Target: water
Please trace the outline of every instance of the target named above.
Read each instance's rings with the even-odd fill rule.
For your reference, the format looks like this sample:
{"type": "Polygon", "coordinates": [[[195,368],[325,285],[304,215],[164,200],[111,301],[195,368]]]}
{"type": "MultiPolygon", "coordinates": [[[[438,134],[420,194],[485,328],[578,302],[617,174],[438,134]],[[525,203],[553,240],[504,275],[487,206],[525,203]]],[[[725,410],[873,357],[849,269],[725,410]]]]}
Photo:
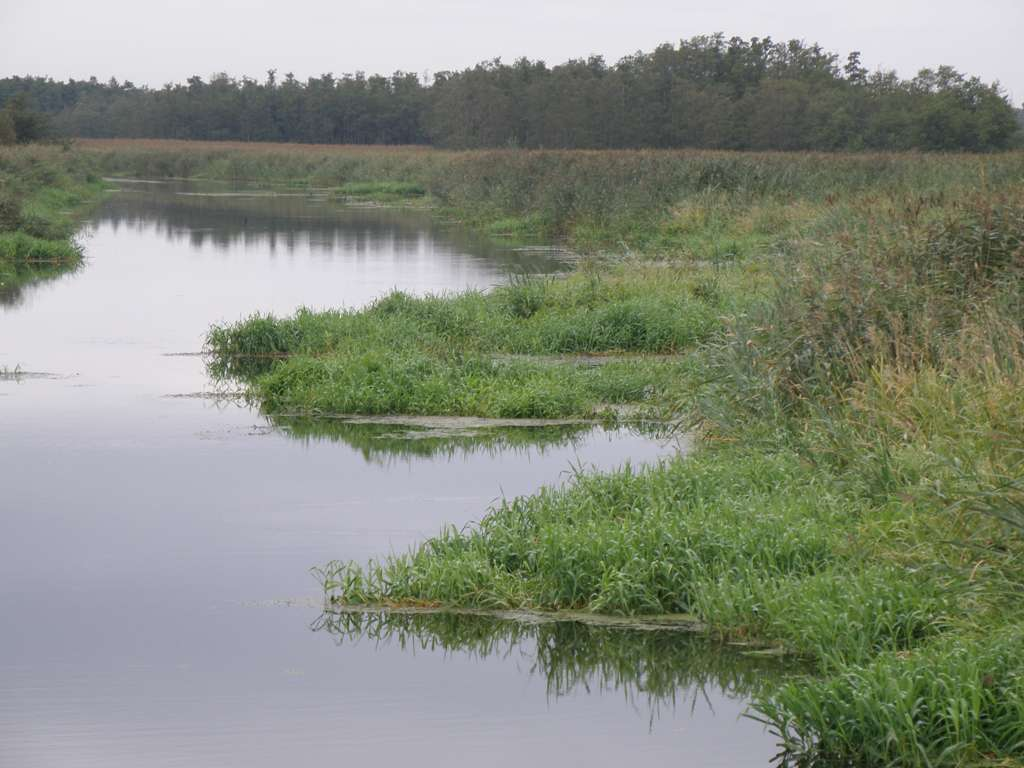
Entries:
{"type": "Polygon", "coordinates": [[[0,766],[272,766],[351,758],[382,766],[412,761],[458,765],[512,765],[531,760],[575,764],[765,765],[773,752],[773,738],[741,714],[752,686],[765,669],[686,636],[601,630],[572,625],[534,627],[474,618],[323,617],[310,567],[337,558],[362,558],[403,550],[446,524],[477,520],[492,501],[563,481],[572,463],[603,467],[657,460],[676,446],[626,431],[556,430],[421,439],[393,426],[272,423],[246,407],[195,395],[211,390],[198,352],[207,327],[257,310],[289,313],[299,306],[360,306],[393,287],[418,293],[492,286],[513,270],[554,271],[565,267],[551,254],[502,249],[408,211],[341,208],[309,197],[201,196],[195,186],[123,183],[87,227],[85,268],[6,296],[0,308],[0,368],[23,372],[0,380],[0,766]]]}

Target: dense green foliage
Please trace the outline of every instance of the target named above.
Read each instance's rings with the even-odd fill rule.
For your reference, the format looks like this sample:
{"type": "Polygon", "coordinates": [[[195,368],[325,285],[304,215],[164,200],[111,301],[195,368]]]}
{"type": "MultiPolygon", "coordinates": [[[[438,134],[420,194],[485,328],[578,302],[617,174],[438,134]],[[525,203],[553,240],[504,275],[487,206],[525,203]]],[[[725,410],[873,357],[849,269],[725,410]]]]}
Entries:
{"type": "Polygon", "coordinates": [[[486,62],[464,71],[438,73],[429,84],[411,73],[378,76],[326,74],[301,82],[289,73],[281,80],[272,69],[263,82],[220,74],[154,89],[116,80],[55,82],[46,78],[16,77],[0,80],[0,103],[25,93],[65,131],[74,136],[399,144],[425,143],[456,148],[515,146],[565,148],[695,147],[699,148],[860,150],[875,149],[989,150],[1009,147],[1019,131],[1013,109],[998,88],[944,66],[902,81],[894,72],[867,72],[854,52],[845,61],[813,44],[713,36],[695,38],[628,57],[611,66],[598,56],[550,67],[540,61],[486,62]]]}
{"type": "Polygon", "coordinates": [[[992,762],[1006,767],[1021,763],[995,760],[1004,755],[1020,755],[1024,746],[1024,665],[1021,658],[1024,645],[1024,626],[1018,621],[989,635],[949,633],[911,653],[885,651],[866,664],[844,668],[844,673],[810,685],[791,681],[760,701],[761,710],[785,733],[792,753],[802,756],[821,757],[824,764],[841,764],[852,755],[859,765],[977,765],[992,762]]]}
{"type": "Polygon", "coordinates": [[[18,299],[21,287],[27,282],[56,275],[79,264],[82,251],[72,238],[77,225],[75,214],[80,208],[97,199],[104,186],[95,174],[93,160],[81,154],[66,152],[54,147],[0,147],[0,302],[11,303],[18,299]]]}
{"type": "Polygon", "coordinates": [[[19,143],[24,144],[42,140],[48,138],[51,132],[50,122],[46,115],[29,107],[29,99],[27,93],[20,92],[3,102],[3,107],[0,111],[0,146],[19,143]]]}
{"type": "Polygon", "coordinates": [[[566,280],[520,280],[487,294],[468,293],[453,297],[414,298],[400,293],[389,294],[364,311],[300,312],[292,318],[253,317],[238,324],[214,328],[207,339],[218,374],[239,374],[250,382],[253,394],[269,413],[462,415],[501,418],[591,417],[611,406],[655,401],[679,375],[682,362],[641,356],[605,362],[571,356],[615,352],[672,354],[691,347],[715,328],[717,313],[723,310],[717,294],[701,294],[685,276],[652,269],[645,275],[579,273],[566,280]],[[530,359],[536,355],[569,355],[558,361],[530,359]]]}

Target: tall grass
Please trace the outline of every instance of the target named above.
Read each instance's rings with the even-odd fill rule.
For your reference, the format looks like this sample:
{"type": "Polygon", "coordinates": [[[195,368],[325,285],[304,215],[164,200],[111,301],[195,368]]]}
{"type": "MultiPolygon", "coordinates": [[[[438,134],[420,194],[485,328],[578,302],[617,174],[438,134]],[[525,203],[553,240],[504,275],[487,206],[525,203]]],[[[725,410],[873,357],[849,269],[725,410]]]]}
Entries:
{"type": "Polygon", "coordinates": [[[951,635],[925,644],[912,654],[882,653],[866,664],[850,668],[828,680],[790,681],[759,701],[758,707],[795,760],[837,765],[885,765],[918,766],[983,764],[999,756],[1020,755],[1024,744],[1024,632],[1019,624],[1002,628],[988,636],[951,635]]]}
{"type": "Polygon", "coordinates": [[[864,660],[882,649],[906,650],[917,639],[936,633],[955,611],[951,581],[895,564],[866,565],[847,539],[858,528],[849,502],[790,455],[768,457],[734,451],[697,456],[637,472],[628,468],[606,476],[580,475],[572,486],[501,503],[475,527],[461,532],[447,531],[410,552],[362,568],[339,562],[325,572],[327,593],[346,603],[454,604],[493,609],[582,610],[611,613],[692,613],[728,638],[777,643],[795,653],[835,665],[864,660]]]}
{"type": "MultiPolygon", "coordinates": [[[[829,673],[762,698],[758,705],[797,755],[846,764],[951,765],[1022,755],[1020,610],[1024,576],[1021,566],[1021,446],[1024,439],[1024,281],[1024,200],[1020,189],[980,190],[954,201],[873,209],[868,228],[849,221],[825,244],[808,246],[784,276],[766,317],[735,324],[729,340],[707,351],[713,374],[696,407],[712,435],[750,435],[749,422],[759,420],[758,441],[792,446],[820,475],[831,477],[847,499],[889,512],[860,534],[860,548],[871,560],[909,564],[943,578],[943,592],[969,590],[934,638],[834,665],[834,645],[821,649],[829,673]]],[[[875,611],[879,593],[871,591],[864,600],[875,611]]]]}

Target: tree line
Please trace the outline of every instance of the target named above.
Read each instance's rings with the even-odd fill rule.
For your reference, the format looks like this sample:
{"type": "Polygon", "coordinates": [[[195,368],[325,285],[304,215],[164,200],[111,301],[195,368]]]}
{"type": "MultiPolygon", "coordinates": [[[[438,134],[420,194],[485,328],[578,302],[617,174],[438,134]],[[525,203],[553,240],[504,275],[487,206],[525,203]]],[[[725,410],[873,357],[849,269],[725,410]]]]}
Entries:
{"type": "Polygon", "coordinates": [[[0,145],[32,142],[47,139],[54,135],[48,116],[30,106],[30,100],[26,92],[16,92],[12,97],[4,99],[0,97],[0,145]]]}
{"type": "Polygon", "coordinates": [[[700,36],[630,56],[610,65],[599,55],[553,66],[523,58],[508,65],[496,59],[459,71],[439,72],[432,79],[401,71],[390,76],[329,73],[303,80],[270,69],[263,80],[219,74],[155,88],[110,80],[55,81],[41,76],[0,78],[0,106],[18,101],[21,115],[28,106],[48,117],[52,131],[72,136],[374,144],[427,144],[455,148],[514,146],[534,148],[659,148],[682,147],[760,150],[998,150],[1021,143],[1021,118],[997,84],[987,84],[947,66],[921,70],[914,78],[902,79],[893,71],[867,71],[856,51],[844,59],[812,43],[700,36]]]}

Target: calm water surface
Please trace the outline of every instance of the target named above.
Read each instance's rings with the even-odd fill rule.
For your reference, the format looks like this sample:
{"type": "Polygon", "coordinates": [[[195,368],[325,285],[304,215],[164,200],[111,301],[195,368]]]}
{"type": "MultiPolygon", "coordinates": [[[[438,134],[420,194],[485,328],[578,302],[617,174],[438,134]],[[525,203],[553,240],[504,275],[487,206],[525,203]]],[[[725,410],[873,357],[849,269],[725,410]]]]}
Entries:
{"type": "Polygon", "coordinates": [[[342,208],[312,198],[194,194],[194,185],[122,183],[84,233],[88,262],[80,271],[0,297],[0,368],[24,373],[0,378],[0,766],[271,766],[355,759],[371,764],[519,765],[523,763],[763,766],[774,752],[772,737],[740,713],[763,668],[677,634],[599,630],[573,624],[533,626],[474,618],[322,615],[309,567],[337,558],[363,558],[403,550],[446,524],[477,520],[492,501],[563,481],[571,465],[613,466],[658,460],[676,446],[626,431],[524,432],[481,440],[414,439],[391,427],[272,424],[249,408],[196,395],[211,392],[199,352],[207,327],[260,310],[286,314],[299,307],[360,306],[394,287],[417,293],[492,287],[513,271],[547,272],[565,268],[549,255],[499,248],[408,211],[342,208]]]}

